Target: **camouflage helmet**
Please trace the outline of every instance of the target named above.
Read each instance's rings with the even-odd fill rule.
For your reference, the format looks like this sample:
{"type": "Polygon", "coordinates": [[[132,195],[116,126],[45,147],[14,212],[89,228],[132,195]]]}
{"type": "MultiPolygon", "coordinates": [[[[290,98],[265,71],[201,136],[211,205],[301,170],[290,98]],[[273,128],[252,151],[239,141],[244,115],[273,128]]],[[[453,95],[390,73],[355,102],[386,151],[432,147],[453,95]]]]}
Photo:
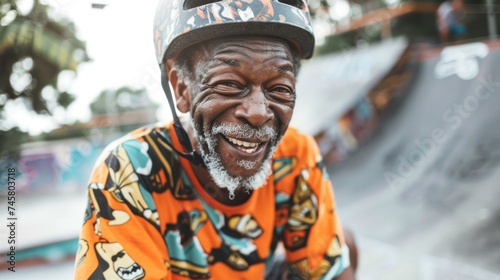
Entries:
{"type": "Polygon", "coordinates": [[[301,58],[308,58],[312,56],[314,45],[314,38],[310,15],[307,4],[307,0],[160,0],[156,12],[154,23],[154,36],[157,61],[160,65],[167,59],[172,58],[188,46],[214,38],[235,35],[267,35],[283,38],[290,42],[297,47],[301,58]]]}

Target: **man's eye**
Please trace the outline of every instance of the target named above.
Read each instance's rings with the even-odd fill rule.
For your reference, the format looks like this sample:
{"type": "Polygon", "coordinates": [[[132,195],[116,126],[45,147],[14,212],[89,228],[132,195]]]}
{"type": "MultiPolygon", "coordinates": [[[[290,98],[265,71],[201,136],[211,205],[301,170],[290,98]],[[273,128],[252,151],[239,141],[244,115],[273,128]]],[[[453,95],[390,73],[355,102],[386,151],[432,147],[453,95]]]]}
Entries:
{"type": "Polygon", "coordinates": [[[283,87],[275,87],[277,88],[273,88],[272,91],[276,92],[285,93],[291,93],[291,90],[287,88],[283,87]]]}
{"type": "Polygon", "coordinates": [[[295,98],[295,94],[293,90],[287,87],[274,87],[269,90],[269,93],[273,95],[274,97],[284,99],[289,99],[293,100],[295,98]]]}
{"type": "Polygon", "coordinates": [[[215,83],[212,87],[212,88],[216,93],[226,95],[238,95],[244,91],[245,91],[245,87],[240,84],[234,81],[222,81],[215,83]]]}
{"type": "Polygon", "coordinates": [[[216,87],[221,88],[226,87],[231,88],[240,89],[241,87],[238,83],[230,81],[225,81],[217,83],[216,87]]]}

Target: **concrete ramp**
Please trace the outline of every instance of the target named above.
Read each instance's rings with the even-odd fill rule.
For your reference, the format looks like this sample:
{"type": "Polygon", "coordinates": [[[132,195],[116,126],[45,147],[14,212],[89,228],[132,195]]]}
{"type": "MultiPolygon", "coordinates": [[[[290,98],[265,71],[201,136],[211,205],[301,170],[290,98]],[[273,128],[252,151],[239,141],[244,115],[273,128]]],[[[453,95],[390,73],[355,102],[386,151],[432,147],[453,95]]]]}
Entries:
{"type": "Polygon", "coordinates": [[[408,46],[408,41],[403,38],[396,38],[361,48],[315,57],[308,61],[304,61],[298,77],[297,86],[297,99],[291,124],[307,134],[316,135],[330,127],[369,93],[371,88],[378,84],[383,77],[388,74],[395,65],[401,58],[408,46]]]}
{"type": "Polygon", "coordinates": [[[360,242],[361,250],[360,279],[500,279],[500,59],[499,42],[489,41],[448,47],[443,49],[428,47],[414,50],[418,60],[413,66],[414,77],[399,99],[382,117],[379,125],[369,140],[364,143],[353,156],[331,170],[338,206],[344,224],[355,232],[360,242]]]}

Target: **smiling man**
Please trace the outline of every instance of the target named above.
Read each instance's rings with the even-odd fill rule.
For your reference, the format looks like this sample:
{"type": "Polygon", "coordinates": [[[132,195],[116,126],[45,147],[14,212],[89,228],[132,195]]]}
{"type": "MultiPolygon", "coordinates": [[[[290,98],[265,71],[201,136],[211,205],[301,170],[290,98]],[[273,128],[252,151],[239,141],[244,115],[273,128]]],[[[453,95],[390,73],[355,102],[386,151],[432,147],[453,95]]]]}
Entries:
{"type": "Polygon", "coordinates": [[[306,2],[301,0],[248,0],[244,1],[214,0],[160,0],[155,20],[156,53],[162,73],[162,83],[174,116],[174,122],[166,125],[155,125],[137,130],[109,146],[98,161],[91,177],[88,190],[88,203],[77,256],[75,279],[102,279],[112,275],[118,279],[354,279],[355,258],[349,258],[349,250],[335,209],[333,191],[314,140],[289,126],[296,99],[295,85],[301,59],[312,56],[314,40],[306,2]],[[169,85],[173,90],[177,110],[188,114],[183,118],[177,118],[169,85]],[[128,261],[117,265],[124,255],[128,261]]]}

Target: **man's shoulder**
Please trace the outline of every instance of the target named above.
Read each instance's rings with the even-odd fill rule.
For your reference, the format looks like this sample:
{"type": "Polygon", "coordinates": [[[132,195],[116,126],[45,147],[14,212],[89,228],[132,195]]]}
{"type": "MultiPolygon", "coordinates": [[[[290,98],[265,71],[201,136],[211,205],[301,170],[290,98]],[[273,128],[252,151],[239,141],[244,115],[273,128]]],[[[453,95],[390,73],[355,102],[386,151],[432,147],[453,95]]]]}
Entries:
{"type": "Polygon", "coordinates": [[[104,160],[104,158],[111,153],[118,151],[120,149],[126,151],[129,156],[134,154],[136,151],[144,153],[145,151],[149,149],[149,145],[159,142],[164,142],[165,140],[170,138],[170,130],[169,132],[170,125],[167,123],[157,123],[149,125],[138,128],[119,138],[113,141],[107,145],[104,149],[100,160],[104,160]]]}
{"type": "Polygon", "coordinates": [[[290,141],[291,140],[299,140],[304,137],[308,137],[309,135],[302,132],[297,128],[295,127],[289,126],[286,131],[283,137],[283,141],[282,142],[286,140],[290,141]]]}
{"type": "Polygon", "coordinates": [[[301,132],[297,129],[293,127],[289,127],[286,132],[279,144],[276,151],[275,158],[287,158],[291,157],[299,159],[299,160],[308,161],[312,160],[314,162],[316,161],[319,154],[319,150],[315,141],[312,136],[301,132]]]}
{"type": "Polygon", "coordinates": [[[107,150],[114,149],[119,146],[127,142],[132,141],[144,141],[145,138],[151,137],[156,138],[160,136],[165,137],[169,137],[170,132],[169,131],[169,123],[156,123],[152,124],[138,128],[124,135],[107,145],[107,150]]]}

